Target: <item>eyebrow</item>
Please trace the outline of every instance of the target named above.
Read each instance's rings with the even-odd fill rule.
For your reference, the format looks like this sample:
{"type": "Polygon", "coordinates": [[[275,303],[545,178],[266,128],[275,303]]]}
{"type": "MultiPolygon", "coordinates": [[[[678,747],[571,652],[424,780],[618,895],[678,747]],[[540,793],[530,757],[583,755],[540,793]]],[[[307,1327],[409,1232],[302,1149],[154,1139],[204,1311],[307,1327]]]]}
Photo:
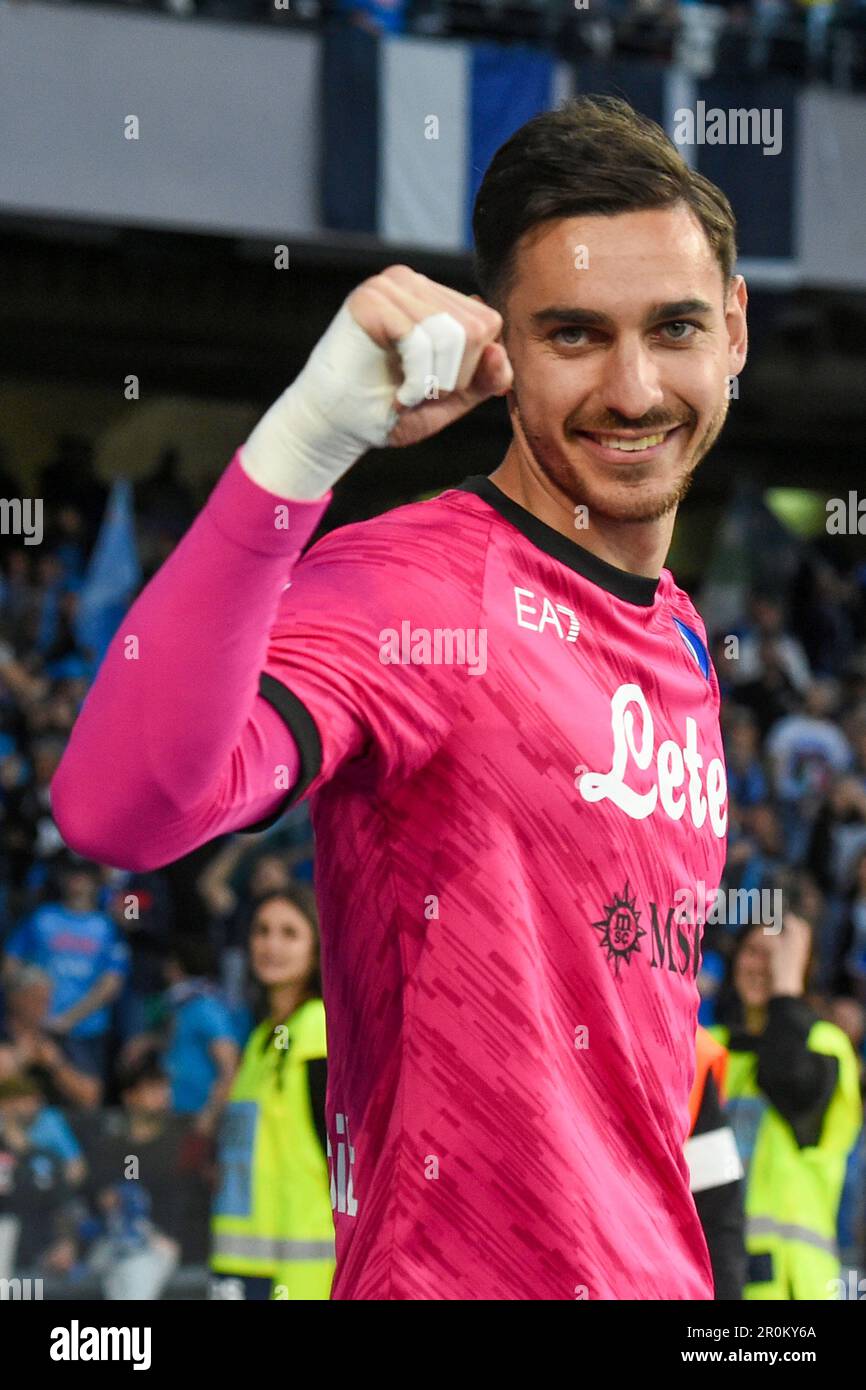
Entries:
{"type": "MultiPolygon", "coordinates": [[[[552,322],[566,323],[577,326],[610,328],[614,326],[614,320],[604,313],[575,306],[551,306],[531,314],[531,321],[534,326],[541,327],[552,322]]],[[[686,315],[712,313],[712,305],[700,299],[695,298],[652,305],[644,319],[647,324],[664,320],[674,320],[686,315]]]]}

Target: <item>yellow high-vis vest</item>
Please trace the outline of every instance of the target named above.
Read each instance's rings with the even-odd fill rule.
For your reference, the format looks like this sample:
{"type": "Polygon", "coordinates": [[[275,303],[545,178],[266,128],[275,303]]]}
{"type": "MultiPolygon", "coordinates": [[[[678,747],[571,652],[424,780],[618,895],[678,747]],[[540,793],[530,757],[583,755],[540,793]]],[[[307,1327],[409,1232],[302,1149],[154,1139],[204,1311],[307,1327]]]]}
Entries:
{"type": "Polygon", "coordinates": [[[272,1299],[328,1300],[334,1269],[334,1232],[327,1160],[315,1128],[307,1078],[307,1061],[326,1057],[325,1013],[321,999],[307,1000],[282,1026],[266,1019],[249,1038],[230,1095],[219,1136],[220,1184],[213,1209],[211,1270],[221,1275],[270,1277],[272,1299]]]}
{"type": "Polygon", "coordinates": [[[836,1235],[837,1221],[848,1155],[856,1143],[863,1117],[856,1053],[844,1032],[829,1022],[815,1021],[806,1040],[809,1050],[838,1058],[837,1081],[816,1144],[799,1147],[792,1128],[757,1087],[757,1053],[730,1049],[728,1028],[716,1025],[707,1030],[730,1051],[726,1079],[727,1111],[747,1174],[745,1207],[747,1251],[761,1277],[746,1285],[744,1297],[751,1300],[827,1300],[836,1298],[840,1271],[836,1235]]]}

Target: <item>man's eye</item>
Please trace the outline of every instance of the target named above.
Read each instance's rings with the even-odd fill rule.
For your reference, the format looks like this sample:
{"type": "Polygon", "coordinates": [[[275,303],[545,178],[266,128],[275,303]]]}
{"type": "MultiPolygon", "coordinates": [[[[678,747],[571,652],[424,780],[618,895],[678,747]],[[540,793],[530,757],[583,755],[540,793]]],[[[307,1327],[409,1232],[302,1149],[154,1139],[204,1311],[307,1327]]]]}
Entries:
{"type": "Polygon", "coordinates": [[[692,337],[699,328],[701,326],[691,321],[673,321],[662,326],[664,331],[669,334],[673,341],[684,341],[692,337]],[[673,330],[687,330],[685,331],[671,331],[673,330]]]}
{"type": "MultiPolygon", "coordinates": [[[[566,327],[554,331],[552,335],[553,339],[559,339],[563,334],[576,335],[584,334],[588,331],[585,328],[576,326],[566,327]]],[[[573,339],[565,342],[565,345],[570,346],[577,345],[573,339]]]]}

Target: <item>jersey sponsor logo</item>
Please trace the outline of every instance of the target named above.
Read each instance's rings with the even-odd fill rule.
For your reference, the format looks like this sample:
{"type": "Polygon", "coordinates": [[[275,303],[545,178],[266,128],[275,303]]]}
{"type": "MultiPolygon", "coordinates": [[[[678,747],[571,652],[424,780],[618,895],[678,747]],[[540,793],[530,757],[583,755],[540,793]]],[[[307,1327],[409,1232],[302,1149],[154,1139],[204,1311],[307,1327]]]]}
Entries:
{"type": "Polygon", "coordinates": [[[584,800],[593,803],[608,799],[633,820],[642,820],[654,813],[658,804],[670,820],[681,820],[687,807],[695,829],[702,828],[708,816],[712,830],[718,838],[724,837],[727,827],[727,787],[724,763],[720,758],[712,758],[706,769],[705,782],[701,775],[704,763],[697,745],[697,721],[690,716],[685,719],[686,736],[684,745],[665,739],[656,752],[653,716],[640,685],[626,682],[618,687],[611,699],[611,720],[614,746],[611,770],[605,773],[583,771],[577,780],[577,788],[584,800]],[[656,758],[656,783],[646,793],[638,793],[628,782],[629,764],[641,771],[646,771],[656,758]],[[634,706],[641,718],[637,729],[634,706]]]}
{"type": "Polygon", "coordinates": [[[355,1151],[350,1142],[348,1116],[338,1112],[335,1117],[335,1123],[337,1135],[336,1152],[336,1160],[329,1133],[327,1140],[327,1154],[330,1176],[330,1195],[332,1211],[350,1216],[356,1216],[358,1205],[354,1192],[353,1169],[355,1151]]]}
{"type": "Polygon", "coordinates": [[[561,640],[571,643],[576,642],[580,627],[579,620],[573,610],[564,604],[552,602],[546,595],[537,595],[531,590],[514,586],[517,622],[519,626],[541,633],[548,627],[552,627],[561,640]]]}
{"type": "Polygon", "coordinates": [[[636,907],[636,895],[629,896],[629,884],[627,881],[622,894],[614,894],[611,903],[605,906],[603,917],[591,925],[601,933],[600,945],[606,950],[608,962],[612,963],[615,975],[619,977],[620,965],[624,962],[628,965],[634,952],[640,950],[640,938],[647,934],[639,925],[640,913],[636,907]]]}
{"type": "Polygon", "coordinates": [[[605,952],[613,974],[619,979],[621,965],[630,965],[636,953],[653,969],[667,968],[672,973],[697,977],[700,960],[701,927],[699,923],[683,923],[676,907],[649,900],[649,917],[637,908],[637,892],[631,892],[628,880],[622,892],[614,893],[603,909],[601,918],[590,925],[600,934],[599,944],[605,952]],[[649,937],[650,953],[641,942],[643,937],[649,937]],[[646,918],[646,929],[641,924],[642,918],[646,918]]]}

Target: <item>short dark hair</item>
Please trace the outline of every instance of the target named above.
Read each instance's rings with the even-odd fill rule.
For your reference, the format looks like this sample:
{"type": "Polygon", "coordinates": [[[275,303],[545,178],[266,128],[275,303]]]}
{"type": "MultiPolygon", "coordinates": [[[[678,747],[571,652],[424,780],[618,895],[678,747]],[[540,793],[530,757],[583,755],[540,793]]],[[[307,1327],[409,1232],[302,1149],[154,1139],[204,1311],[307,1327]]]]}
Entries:
{"type": "Polygon", "coordinates": [[[179,965],[185,975],[194,978],[213,978],[217,972],[216,950],[208,937],[183,932],[173,937],[167,951],[167,959],[179,965]]]}
{"type": "Polygon", "coordinates": [[[661,127],[618,97],[582,96],[530,119],[494,153],[475,198],[473,217],[476,279],[483,298],[501,312],[516,275],[516,247],[522,235],[538,224],[559,218],[593,214],[607,215],[687,204],[701,224],[719,264],[726,289],[736,262],[736,221],[728,198],[713,182],[690,168],[661,127]]]}
{"type": "Polygon", "coordinates": [[[143,1082],[165,1082],[168,1077],[157,1050],[151,1049],[135,1062],[119,1065],[117,1071],[118,1092],[122,1095],[135,1088],[143,1082]]]}

